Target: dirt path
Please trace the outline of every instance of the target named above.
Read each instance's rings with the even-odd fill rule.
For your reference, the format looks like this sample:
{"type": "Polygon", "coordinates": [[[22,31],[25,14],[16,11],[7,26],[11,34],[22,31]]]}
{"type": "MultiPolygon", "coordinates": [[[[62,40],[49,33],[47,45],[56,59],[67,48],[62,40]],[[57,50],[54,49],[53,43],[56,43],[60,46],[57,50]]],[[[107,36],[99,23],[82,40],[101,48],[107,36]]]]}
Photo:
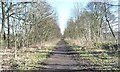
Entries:
{"type": "Polygon", "coordinates": [[[77,62],[77,59],[74,58],[80,58],[75,56],[78,56],[78,53],[77,53],[70,48],[70,46],[68,46],[66,42],[63,40],[61,40],[57,45],[59,46],[55,49],[57,50],[54,50],[52,55],[45,61],[43,61],[45,62],[41,64],[44,65],[39,69],[50,70],[48,71],[53,70],[83,70],[84,68],[80,66],[77,62]]]}

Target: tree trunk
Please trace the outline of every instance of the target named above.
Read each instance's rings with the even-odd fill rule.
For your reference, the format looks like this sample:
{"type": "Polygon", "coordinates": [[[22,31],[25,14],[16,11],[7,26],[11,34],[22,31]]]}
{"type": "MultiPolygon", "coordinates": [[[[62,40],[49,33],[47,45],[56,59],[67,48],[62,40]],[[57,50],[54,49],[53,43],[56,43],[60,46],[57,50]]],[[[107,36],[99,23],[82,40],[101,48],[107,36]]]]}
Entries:
{"type": "Polygon", "coordinates": [[[109,21],[107,17],[107,10],[105,5],[104,4],[105,10],[105,18],[109,27],[110,30],[112,34],[116,41],[116,38],[114,33],[110,25],[109,21]]]}
{"type": "MultiPolygon", "coordinates": [[[[9,21],[9,17],[7,19],[8,29],[8,33],[7,37],[9,37],[7,39],[8,43],[7,48],[10,48],[9,35],[10,37],[10,28],[9,21]]],[[[8,11],[8,16],[9,16],[9,12],[8,11]]]]}
{"type": "Polygon", "coordinates": [[[1,35],[1,49],[3,44],[4,44],[4,37],[5,39],[4,35],[5,37],[4,32],[5,20],[5,13],[4,6],[4,2],[1,1],[2,13],[2,22],[1,35]]]}
{"type": "Polygon", "coordinates": [[[12,2],[11,2],[9,7],[8,8],[9,10],[8,11],[7,21],[8,27],[8,38],[7,39],[8,43],[7,48],[10,48],[10,38],[9,40],[10,36],[10,30],[9,17],[9,13],[11,9],[12,6],[12,2]],[[9,8],[10,8],[10,9],[9,9],[9,8]]]}

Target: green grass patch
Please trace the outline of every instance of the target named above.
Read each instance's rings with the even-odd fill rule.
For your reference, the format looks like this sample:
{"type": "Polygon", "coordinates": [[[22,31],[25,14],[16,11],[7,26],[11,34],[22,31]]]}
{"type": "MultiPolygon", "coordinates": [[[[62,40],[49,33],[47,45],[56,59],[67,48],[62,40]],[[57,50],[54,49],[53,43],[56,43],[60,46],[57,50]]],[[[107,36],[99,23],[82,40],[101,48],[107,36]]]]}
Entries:
{"type": "Polygon", "coordinates": [[[35,68],[42,66],[38,63],[43,61],[46,60],[49,56],[49,52],[53,50],[51,49],[55,49],[53,48],[50,49],[49,47],[48,49],[44,50],[46,52],[42,52],[36,51],[38,52],[31,52],[33,53],[29,52],[21,52],[23,53],[19,52],[17,53],[18,55],[16,56],[18,56],[16,60],[14,59],[10,61],[10,66],[11,64],[12,69],[24,70],[28,70],[37,69],[35,68]]]}
{"type": "MultiPolygon", "coordinates": [[[[90,63],[94,65],[95,64],[100,65],[95,67],[97,68],[95,69],[101,70],[120,70],[120,69],[118,69],[117,64],[118,58],[116,56],[112,56],[107,53],[111,52],[108,50],[103,51],[105,52],[98,52],[94,50],[97,50],[99,48],[97,47],[98,45],[96,47],[87,49],[86,47],[87,51],[84,51],[79,48],[81,47],[71,46],[73,50],[78,51],[79,51],[80,58],[86,60],[86,59],[90,61],[90,63]],[[94,51],[90,50],[88,49],[93,49],[94,51]]],[[[106,43],[109,44],[111,45],[111,43],[106,43]]],[[[103,44],[98,44],[100,45],[101,45],[103,44]]]]}
{"type": "Polygon", "coordinates": [[[46,59],[47,59],[47,57],[48,53],[32,53],[34,54],[30,54],[27,58],[26,56],[26,60],[25,58],[24,61],[19,64],[19,68],[17,69],[24,70],[28,70],[32,69],[36,67],[39,67],[41,65],[37,63],[39,62],[37,61],[42,61],[46,59]]]}

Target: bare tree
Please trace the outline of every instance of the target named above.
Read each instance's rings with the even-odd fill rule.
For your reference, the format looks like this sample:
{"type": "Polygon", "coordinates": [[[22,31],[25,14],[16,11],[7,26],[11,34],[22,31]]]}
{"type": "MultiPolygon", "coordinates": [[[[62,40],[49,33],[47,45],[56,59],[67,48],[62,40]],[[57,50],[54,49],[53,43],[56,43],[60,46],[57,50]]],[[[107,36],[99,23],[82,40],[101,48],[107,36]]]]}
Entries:
{"type": "Polygon", "coordinates": [[[5,21],[5,9],[4,8],[5,6],[3,1],[1,1],[2,13],[2,22],[1,35],[1,49],[4,42],[4,40],[3,39],[5,38],[4,35],[5,37],[4,33],[5,21]]]}

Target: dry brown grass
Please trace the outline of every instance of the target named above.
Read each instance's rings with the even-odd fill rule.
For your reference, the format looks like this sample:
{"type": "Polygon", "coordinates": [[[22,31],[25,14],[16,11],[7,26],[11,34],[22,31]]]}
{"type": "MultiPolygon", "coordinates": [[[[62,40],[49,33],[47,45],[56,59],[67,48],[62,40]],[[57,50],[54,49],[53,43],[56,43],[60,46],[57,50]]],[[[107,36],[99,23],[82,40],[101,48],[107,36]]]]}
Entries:
{"type": "Polygon", "coordinates": [[[33,68],[28,66],[33,65],[33,67],[37,65],[36,63],[39,61],[46,59],[46,57],[48,53],[46,53],[48,52],[44,53],[39,52],[42,50],[47,51],[45,50],[50,50],[54,49],[54,48],[59,40],[55,40],[57,41],[51,41],[53,42],[48,41],[50,42],[45,42],[41,45],[42,44],[38,44],[32,45],[28,47],[23,47],[19,49],[15,50],[15,48],[9,49],[0,49],[0,70],[7,69],[5,70],[9,69],[7,70],[11,69],[11,65],[14,64],[21,66],[19,68],[24,70],[24,65],[25,67],[25,69],[29,69],[33,68]],[[17,58],[15,58],[15,51],[17,51],[16,54],[17,54],[17,58]]]}

